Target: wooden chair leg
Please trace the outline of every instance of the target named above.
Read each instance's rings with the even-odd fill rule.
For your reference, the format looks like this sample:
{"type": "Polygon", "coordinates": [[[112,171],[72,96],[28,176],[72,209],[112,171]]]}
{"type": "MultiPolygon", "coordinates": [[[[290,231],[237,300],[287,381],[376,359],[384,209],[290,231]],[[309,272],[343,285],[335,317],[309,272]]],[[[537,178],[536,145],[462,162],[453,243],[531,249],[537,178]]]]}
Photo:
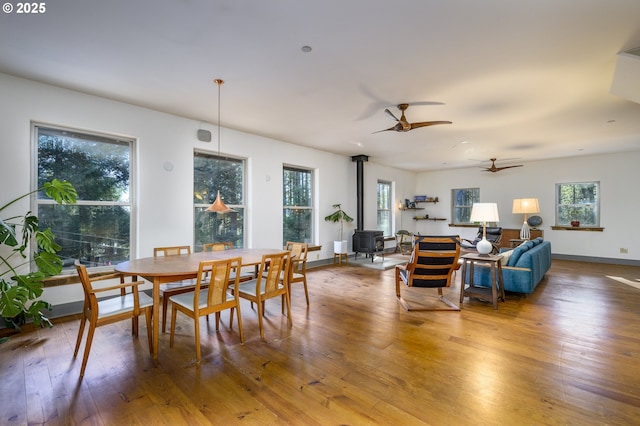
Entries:
{"type": "Polygon", "coordinates": [[[74,359],[77,355],[81,342],[82,337],[87,319],[83,314],[83,318],[80,321],[79,331],[78,334],[75,348],[74,353],[74,359]]]}
{"type": "Polygon", "coordinates": [[[174,342],[174,338],[176,321],[177,313],[177,308],[176,310],[175,307],[172,310],[171,322],[170,329],[170,347],[173,347],[174,342]]]}
{"type": "Polygon", "coordinates": [[[168,297],[165,295],[163,295],[162,300],[163,305],[162,306],[162,333],[166,333],[166,321],[168,306],[168,297]]]}
{"type": "Polygon", "coordinates": [[[259,328],[260,332],[260,336],[264,341],[263,317],[262,319],[264,312],[264,302],[259,300],[256,303],[258,311],[259,328]]]}
{"type": "MultiPolygon", "coordinates": [[[[242,323],[240,310],[239,307],[236,311],[239,332],[241,343],[242,344],[244,343],[244,339],[242,323]]],[[[234,308],[231,308],[231,312],[233,313],[234,308]]]]}
{"type": "Polygon", "coordinates": [[[153,352],[153,338],[152,317],[152,311],[151,307],[145,309],[145,316],[147,331],[148,339],[150,354],[154,353],[153,352]]]}
{"type": "Polygon", "coordinates": [[[93,336],[94,336],[95,326],[94,324],[90,323],[87,338],[85,345],[85,349],[82,364],[81,366],[80,377],[83,377],[88,359],[92,342],[93,336]]]}
{"type": "Polygon", "coordinates": [[[287,310],[287,315],[289,326],[290,327],[292,327],[292,319],[290,303],[290,297],[289,293],[285,293],[285,297],[287,310]]]}
{"type": "Polygon", "coordinates": [[[307,305],[309,305],[309,297],[307,284],[306,277],[305,275],[303,282],[305,294],[306,300],[307,305]]]}
{"type": "Polygon", "coordinates": [[[199,317],[195,317],[194,319],[194,323],[196,354],[196,363],[199,364],[201,360],[200,336],[199,321],[199,317]]]}

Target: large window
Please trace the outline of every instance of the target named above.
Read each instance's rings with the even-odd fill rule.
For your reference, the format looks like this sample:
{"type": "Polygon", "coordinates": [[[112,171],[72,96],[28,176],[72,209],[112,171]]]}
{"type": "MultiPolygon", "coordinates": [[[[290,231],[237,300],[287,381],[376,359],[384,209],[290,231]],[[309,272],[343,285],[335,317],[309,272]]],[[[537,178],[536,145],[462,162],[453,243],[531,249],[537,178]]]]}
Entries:
{"type": "Polygon", "coordinates": [[[51,228],[62,248],[59,254],[63,261],[64,270],[72,270],[75,258],[90,267],[112,265],[129,259],[132,242],[132,195],[131,170],[133,150],[133,141],[110,136],[85,133],[72,130],[34,125],[37,159],[37,181],[38,188],[51,179],[67,180],[75,187],[78,196],[76,205],[57,205],[41,191],[35,198],[36,207],[40,228],[51,228]]]}
{"type": "Polygon", "coordinates": [[[245,160],[196,151],[194,155],[194,251],[202,251],[202,244],[216,242],[232,242],[236,248],[244,248],[244,221],[245,203],[244,188],[245,160]],[[206,210],[217,198],[218,190],[226,206],[233,208],[233,212],[221,213],[207,212],[206,210]]]}
{"type": "Polygon", "coordinates": [[[584,182],[582,183],[566,183],[556,184],[556,225],[561,226],[569,226],[572,221],[579,221],[581,227],[600,227],[599,206],[599,182],[584,182]]]}
{"type": "Polygon", "coordinates": [[[304,242],[310,244],[313,242],[313,174],[311,170],[287,166],[283,167],[283,245],[288,241],[304,242]]]}
{"type": "Polygon", "coordinates": [[[392,227],[392,197],[391,182],[378,180],[377,185],[377,230],[382,231],[384,236],[390,236],[393,234],[392,227]]]}
{"type": "Polygon", "coordinates": [[[473,203],[480,201],[480,192],[479,188],[461,188],[459,189],[452,189],[452,223],[455,225],[463,225],[470,224],[471,211],[473,203]]]}

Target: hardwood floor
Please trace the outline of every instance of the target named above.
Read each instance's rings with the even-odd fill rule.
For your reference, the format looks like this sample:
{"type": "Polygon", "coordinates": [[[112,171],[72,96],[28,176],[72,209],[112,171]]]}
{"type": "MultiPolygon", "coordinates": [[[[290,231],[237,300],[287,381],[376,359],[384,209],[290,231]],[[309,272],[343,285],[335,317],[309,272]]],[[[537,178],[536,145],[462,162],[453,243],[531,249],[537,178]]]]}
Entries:
{"type": "MultiPolygon", "coordinates": [[[[193,324],[179,314],[175,348],[169,348],[169,333],[160,336],[160,357],[156,366],[149,357],[144,320],[140,326],[140,339],[132,340],[128,321],[98,328],[83,381],[78,380],[81,358],[71,359],[78,326],[77,317],[55,322],[54,328],[25,332],[0,345],[0,425],[48,424],[53,425],[168,425],[249,424],[360,425],[364,424],[499,425],[527,424],[620,425],[640,424],[640,288],[640,267],[593,264],[556,260],[535,293],[526,297],[510,293],[496,312],[489,302],[465,299],[461,312],[405,312],[395,298],[393,270],[383,272],[356,266],[328,267],[308,271],[311,306],[307,309],[302,286],[293,287],[293,329],[280,312],[280,301],[267,301],[266,342],[260,341],[256,312],[243,302],[242,311],[246,342],[241,346],[236,327],[229,331],[226,312],[218,334],[214,322],[201,321],[203,364],[195,365],[193,324]]],[[[403,288],[403,296],[412,301],[435,296],[436,290],[403,288]]],[[[453,288],[445,290],[451,300],[458,301],[460,273],[453,288]]]]}

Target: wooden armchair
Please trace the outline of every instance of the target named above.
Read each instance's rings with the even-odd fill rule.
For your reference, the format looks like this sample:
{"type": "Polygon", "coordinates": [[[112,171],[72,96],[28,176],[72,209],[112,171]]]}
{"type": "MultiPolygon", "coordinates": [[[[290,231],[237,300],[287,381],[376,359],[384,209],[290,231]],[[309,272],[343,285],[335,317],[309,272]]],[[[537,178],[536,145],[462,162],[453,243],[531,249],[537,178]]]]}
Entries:
{"type": "Polygon", "coordinates": [[[396,290],[397,299],[406,310],[412,311],[451,310],[460,311],[459,307],[444,297],[443,288],[451,286],[453,273],[457,265],[460,252],[460,240],[458,235],[451,235],[447,236],[414,236],[414,248],[409,263],[404,266],[396,266],[395,272],[396,290]],[[410,287],[437,288],[440,301],[448,307],[424,307],[415,308],[408,304],[401,296],[400,289],[402,283],[410,287]]]}
{"type": "Polygon", "coordinates": [[[85,266],[76,261],[75,265],[84,291],[84,304],[73,358],[77,356],[84,331],[86,322],[89,321],[89,327],[80,374],[83,378],[95,331],[97,327],[132,318],[132,333],[134,337],[138,338],[138,316],[144,314],[146,318],[148,340],[150,353],[152,353],[152,328],[151,323],[152,315],[153,299],[145,293],[138,291],[138,286],[144,283],[143,281],[125,282],[124,275],[115,273],[101,276],[91,280],[85,266]],[[100,287],[93,284],[99,281],[120,278],[120,284],[100,287]],[[114,290],[121,290],[120,295],[111,297],[98,299],[98,294],[114,290]],[[131,288],[131,292],[126,292],[126,288],[131,288]]]}
{"type": "Polygon", "coordinates": [[[406,230],[400,230],[396,232],[396,252],[400,252],[402,254],[410,254],[412,251],[412,236],[410,232],[406,230]]]}
{"type": "Polygon", "coordinates": [[[306,267],[308,248],[308,244],[288,241],[285,246],[286,250],[291,252],[292,258],[292,263],[290,273],[290,278],[288,284],[289,288],[289,292],[291,295],[291,284],[299,282],[303,283],[307,305],[309,305],[309,298],[306,275],[306,267]]]}

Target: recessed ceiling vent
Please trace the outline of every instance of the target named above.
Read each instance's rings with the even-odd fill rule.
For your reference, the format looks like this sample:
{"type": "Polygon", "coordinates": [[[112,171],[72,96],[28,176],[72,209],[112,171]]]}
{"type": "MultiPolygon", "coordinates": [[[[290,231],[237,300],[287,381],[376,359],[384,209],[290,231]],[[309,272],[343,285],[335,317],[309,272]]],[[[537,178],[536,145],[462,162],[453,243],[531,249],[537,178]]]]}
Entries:
{"type": "Polygon", "coordinates": [[[610,92],[613,94],[634,102],[640,103],[640,47],[624,52],[617,54],[617,60],[610,92]]]}

